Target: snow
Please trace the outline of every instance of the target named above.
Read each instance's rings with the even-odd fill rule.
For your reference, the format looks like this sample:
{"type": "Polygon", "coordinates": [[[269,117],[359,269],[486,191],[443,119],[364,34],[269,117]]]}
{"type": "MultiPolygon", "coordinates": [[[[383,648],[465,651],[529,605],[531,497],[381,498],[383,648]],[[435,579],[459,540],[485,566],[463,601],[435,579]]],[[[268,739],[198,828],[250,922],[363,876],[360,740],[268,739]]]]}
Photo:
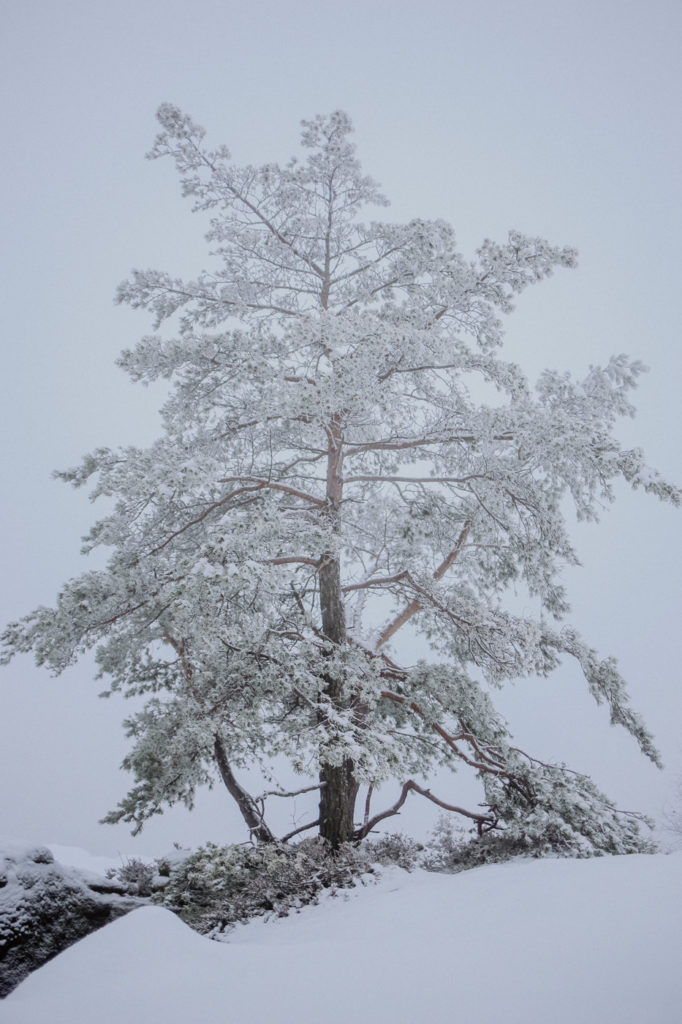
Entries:
{"type": "Polygon", "coordinates": [[[454,876],[386,870],[377,885],[362,886],[285,919],[253,922],[232,932],[226,943],[213,942],[195,933],[167,910],[151,907],[137,910],[76,944],[26,979],[0,1006],[1,1024],[118,1024],[127,1020],[152,1024],[215,1024],[281,1022],[288,1024],[340,1024],[349,1020],[410,1024],[459,1020],[513,1024],[664,1024],[676,1019],[682,1000],[679,908],[682,903],[682,853],[575,860],[522,861],[481,868],[454,876]]]}
{"type": "MultiPolygon", "coordinates": [[[[69,846],[48,842],[47,845],[58,862],[63,865],[67,865],[94,874],[105,875],[108,870],[120,868],[127,858],[120,856],[114,857],[93,855],[88,851],[76,846],[69,846]]],[[[141,859],[148,859],[134,855],[141,859]]]]}

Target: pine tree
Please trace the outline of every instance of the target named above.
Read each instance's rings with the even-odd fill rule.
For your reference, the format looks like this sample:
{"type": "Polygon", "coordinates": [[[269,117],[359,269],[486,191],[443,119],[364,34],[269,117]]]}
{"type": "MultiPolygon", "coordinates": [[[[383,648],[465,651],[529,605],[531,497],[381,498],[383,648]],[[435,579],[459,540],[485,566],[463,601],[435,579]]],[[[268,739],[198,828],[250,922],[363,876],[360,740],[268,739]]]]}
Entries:
{"type": "Polygon", "coordinates": [[[4,631],[5,660],[24,650],[58,674],[91,647],[110,689],[147,699],[125,723],[132,747],[124,762],[136,783],[107,821],[125,820],[139,827],[165,804],[191,803],[197,787],[221,777],[256,840],[273,841],[260,804],[239,784],[234,769],[284,756],[301,775],[316,774],[320,797],[319,831],[333,846],[365,836],[416,791],[471,822],[478,837],[489,834],[559,850],[618,852],[642,847],[635,820],[618,815],[590,780],[515,749],[489,694],[506,681],[530,674],[547,676],[565,653],[578,659],[592,694],[657,762],[652,738],[631,708],[614,659],[601,660],[563,620],[568,609],[560,571],[577,562],[564,517],[570,498],[580,519],[594,519],[619,478],[677,504],[680,494],[645,466],[641,452],[622,450],[612,433],[616,418],[633,413],[629,396],[642,367],[620,355],[580,380],[546,371],[533,389],[519,367],[501,359],[502,316],[524,288],[575,262],[575,252],[512,231],[504,245],[485,241],[471,263],[458,254],[449,224],[416,220],[402,226],[361,219],[370,205],[387,205],[375,182],[361,173],[344,112],[302,123],[307,160],[238,168],[226,148],[207,149],[203,131],[173,105],[162,105],[152,158],[171,157],[196,211],[209,212],[214,267],[188,282],[154,270],[136,270],[118,291],[118,300],[153,314],[155,331],[118,360],[134,381],[168,380],[162,435],[149,449],[97,450],[60,478],[115,502],[84,540],[87,551],[101,545],[110,551],[108,566],[67,582],[54,609],[41,608],[4,631]],[[486,802],[474,811],[443,801],[412,779],[442,765],[471,768],[482,780],[486,802]],[[390,642],[408,623],[427,640],[433,657],[410,667],[398,663],[390,642]],[[403,786],[396,804],[372,816],[368,797],[388,778],[403,786]],[[541,610],[536,620],[512,614],[504,599],[514,587],[530,595],[541,610]],[[364,822],[355,821],[359,786],[369,787],[364,822]]]}

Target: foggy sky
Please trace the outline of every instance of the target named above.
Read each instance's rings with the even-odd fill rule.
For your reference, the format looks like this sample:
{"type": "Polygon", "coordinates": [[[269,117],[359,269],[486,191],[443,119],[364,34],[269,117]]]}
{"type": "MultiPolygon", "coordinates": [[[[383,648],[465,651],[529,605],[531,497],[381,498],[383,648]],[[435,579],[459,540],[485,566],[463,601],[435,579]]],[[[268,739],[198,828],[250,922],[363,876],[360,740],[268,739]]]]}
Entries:
{"type": "MultiPolygon", "coordinates": [[[[113,305],[115,287],[135,267],[155,267],[180,275],[194,275],[207,261],[200,223],[181,199],[171,163],[143,160],[156,132],[155,111],[161,102],[174,102],[207,128],[211,143],[227,143],[238,163],[284,162],[298,148],[299,120],[340,107],[352,115],[360,160],[392,201],[386,220],[442,217],[453,224],[466,256],[486,237],[504,239],[509,228],[579,248],[579,265],[526,292],[507,324],[507,354],[534,376],[545,366],[582,373],[622,350],[651,366],[635,398],[640,413],[618,431],[625,444],[643,446],[652,464],[675,482],[682,483],[679,316],[682,222],[679,98],[682,93],[682,9],[676,0],[599,0],[516,2],[300,2],[123,2],[27,0],[4,6],[0,55],[2,143],[2,441],[1,624],[53,601],[61,583],[89,565],[79,554],[80,540],[97,515],[82,491],[74,492],[49,477],[98,445],[147,444],[156,436],[160,391],[132,385],[113,364],[118,352],[152,329],[147,316],[113,305]]],[[[680,512],[624,489],[599,526],[575,528],[582,568],[567,576],[575,625],[602,654],[617,654],[634,702],[658,738],[668,770],[663,775],[644,761],[629,736],[610,728],[604,709],[595,709],[577,667],[568,665],[553,679],[521,683],[498,703],[523,747],[589,772],[620,805],[657,814],[672,797],[671,781],[682,771],[680,664],[680,512]]],[[[25,658],[0,673],[0,832],[107,852],[115,849],[160,851],[172,841],[243,838],[239,819],[222,792],[202,799],[194,818],[180,811],[154,821],[134,843],[125,828],[95,824],[123,796],[128,780],[116,769],[127,747],[118,723],[127,709],[121,701],[98,701],[92,663],[85,661],[55,681],[25,658]]],[[[394,826],[411,825],[408,812],[394,826]]]]}

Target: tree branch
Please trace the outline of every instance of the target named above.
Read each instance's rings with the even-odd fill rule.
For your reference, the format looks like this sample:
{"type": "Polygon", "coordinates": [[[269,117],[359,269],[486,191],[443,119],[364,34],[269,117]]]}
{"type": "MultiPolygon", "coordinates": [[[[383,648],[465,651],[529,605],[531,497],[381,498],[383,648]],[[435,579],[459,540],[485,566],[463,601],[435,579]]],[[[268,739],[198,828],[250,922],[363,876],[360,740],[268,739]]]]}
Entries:
{"type": "Polygon", "coordinates": [[[316,568],[319,568],[320,560],[305,556],[279,556],[277,557],[265,560],[263,564],[274,565],[292,564],[296,563],[309,565],[316,568]]]}
{"type": "Polygon", "coordinates": [[[276,842],[276,838],[267,825],[254,800],[235,778],[227,757],[227,753],[220,737],[216,734],[214,738],[214,753],[224,784],[237,803],[240,811],[251,833],[259,842],[272,843],[276,842]]]}
{"type": "Polygon", "coordinates": [[[215,510],[227,504],[235,497],[244,493],[250,493],[262,489],[257,486],[238,488],[231,492],[223,498],[210,504],[200,515],[169,535],[164,542],[151,550],[149,554],[153,555],[158,553],[162,550],[178,536],[185,532],[193,526],[197,525],[209,516],[215,510]]]}
{"type": "MultiPolygon", "coordinates": [[[[222,181],[222,185],[237,201],[242,203],[261,223],[275,237],[299,259],[309,266],[317,276],[322,277],[323,273],[320,267],[312,260],[299,250],[295,244],[278,230],[271,220],[266,217],[257,206],[247,198],[233,185],[228,181],[222,181]]],[[[217,178],[219,174],[218,168],[198,146],[192,141],[192,145],[202,161],[213,173],[217,178]]],[[[220,187],[213,186],[217,192],[220,187]]]]}
{"type": "MultiPolygon", "coordinates": [[[[443,444],[458,443],[473,443],[479,440],[474,434],[460,434],[437,438],[424,439],[416,438],[404,441],[389,441],[389,440],[365,443],[345,441],[345,446],[351,449],[344,454],[346,458],[369,451],[390,450],[406,450],[419,447],[443,444]]],[[[501,441],[513,441],[514,437],[510,432],[498,435],[494,435],[492,440],[501,441]]]]}
{"type": "Polygon", "coordinates": [[[486,814],[476,813],[455,805],[449,804],[432,794],[429,790],[422,787],[412,780],[408,780],[403,786],[399,798],[393,806],[364,822],[363,826],[354,833],[354,840],[359,841],[365,838],[379,822],[390,816],[397,815],[404,804],[410,791],[418,793],[445,810],[460,814],[476,822],[480,832],[486,825],[490,831],[497,824],[497,818],[490,813],[486,814]]]}
{"type": "Polygon", "coordinates": [[[462,759],[465,763],[481,772],[505,778],[511,780],[511,773],[503,768],[501,764],[490,755],[485,753],[469,733],[456,737],[450,735],[439,723],[431,721],[422,708],[415,702],[406,697],[384,689],[379,696],[383,698],[408,707],[431,729],[439,735],[458,758],[462,759]],[[458,747],[456,741],[460,738],[472,743],[481,760],[479,761],[473,760],[458,747]]]}
{"type": "Polygon", "coordinates": [[[286,798],[291,798],[303,794],[317,790],[323,787],[327,783],[321,782],[298,790],[289,792],[285,791],[266,791],[257,798],[259,800],[263,800],[269,796],[274,796],[286,798]]]}
{"type": "Polygon", "coordinates": [[[345,585],[342,589],[343,593],[354,591],[364,590],[376,586],[387,586],[401,581],[409,577],[409,573],[405,570],[390,577],[371,577],[361,583],[345,585]]]}
{"type": "Polygon", "coordinates": [[[420,477],[398,476],[366,475],[353,476],[344,478],[344,483],[348,484],[356,482],[409,483],[452,483],[463,484],[475,479],[486,479],[488,474],[471,474],[464,477],[420,477]]]}
{"type": "Polygon", "coordinates": [[[369,817],[370,813],[371,801],[373,793],[374,788],[374,784],[372,781],[369,785],[366,797],[365,804],[363,824],[363,827],[366,827],[370,819],[369,817]]]}
{"type": "Polygon", "coordinates": [[[325,507],[326,502],[296,488],[263,478],[248,476],[243,476],[239,477],[231,477],[221,478],[216,482],[221,483],[233,483],[242,481],[248,483],[258,484],[260,488],[276,490],[307,501],[319,507],[325,507]]]}
{"type": "Polygon", "coordinates": [[[279,841],[281,843],[286,843],[290,839],[304,831],[308,830],[317,826],[321,823],[319,818],[314,821],[306,825],[300,827],[284,835],[279,841]]]}
{"type": "MultiPolygon", "coordinates": [[[[385,643],[423,607],[422,602],[416,599],[407,605],[405,609],[383,630],[376,644],[376,650],[385,643]]],[[[443,561],[433,574],[434,581],[441,579],[457,558],[466,543],[471,527],[471,520],[466,520],[455,547],[443,561]]]]}

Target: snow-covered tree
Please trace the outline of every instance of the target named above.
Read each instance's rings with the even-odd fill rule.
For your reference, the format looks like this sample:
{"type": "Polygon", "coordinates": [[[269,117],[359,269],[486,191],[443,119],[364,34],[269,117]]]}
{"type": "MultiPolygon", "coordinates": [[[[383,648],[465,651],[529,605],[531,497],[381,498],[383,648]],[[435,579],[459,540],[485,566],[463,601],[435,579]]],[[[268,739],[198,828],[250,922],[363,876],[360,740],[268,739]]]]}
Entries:
{"type": "Polygon", "coordinates": [[[361,219],[370,205],[387,205],[374,180],[363,175],[349,139],[351,123],[342,111],[304,123],[305,161],[237,167],[226,148],[207,149],[203,130],[173,105],[162,105],[152,158],[171,156],[196,211],[210,211],[213,266],[188,282],[154,270],[138,270],[119,288],[118,300],[152,313],[156,330],[118,360],[134,381],[168,380],[162,435],[149,449],[97,450],[60,477],[78,486],[95,479],[93,495],[113,498],[113,509],[94,526],[84,546],[110,551],[108,566],[67,582],[54,609],[41,608],[4,631],[5,659],[26,650],[58,674],[91,647],[110,689],[146,699],[125,724],[133,745],[124,762],[136,783],[107,820],[141,824],[165,804],[191,803],[197,787],[221,777],[257,840],[273,839],[260,805],[238,782],[234,769],[283,757],[320,790],[319,831],[333,844],[363,837],[415,790],[471,821],[480,835],[493,831],[560,849],[618,851],[638,848],[637,824],[617,814],[589,779],[516,750],[491,701],[491,691],[517,676],[550,674],[565,653],[578,659],[592,694],[656,762],[653,741],[632,709],[613,659],[601,660],[563,620],[568,610],[560,571],[577,561],[564,519],[571,501],[580,519],[594,519],[619,478],[676,503],[678,492],[645,467],[640,451],[622,450],[612,433],[616,418],[633,413],[628,396],[642,367],[620,355],[577,382],[564,373],[545,372],[533,389],[519,367],[500,358],[501,319],[522,289],[575,262],[575,253],[513,231],[503,245],[485,240],[472,263],[459,255],[448,223],[417,220],[401,225],[361,219]],[[414,779],[441,765],[472,769],[482,780],[486,801],[473,811],[437,797],[414,779]],[[390,643],[408,624],[429,642],[431,660],[399,664],[390,643]],[[375,815],[369,806],[373,790],[389,778],[403,786],[397,803],[375,815]],[[513,615],[504,599],[511,588],[532,596],[540,610],[536,619],[513,615]],[[363,821],[354,813],[360,786],[368,786],[363,821]]]}

